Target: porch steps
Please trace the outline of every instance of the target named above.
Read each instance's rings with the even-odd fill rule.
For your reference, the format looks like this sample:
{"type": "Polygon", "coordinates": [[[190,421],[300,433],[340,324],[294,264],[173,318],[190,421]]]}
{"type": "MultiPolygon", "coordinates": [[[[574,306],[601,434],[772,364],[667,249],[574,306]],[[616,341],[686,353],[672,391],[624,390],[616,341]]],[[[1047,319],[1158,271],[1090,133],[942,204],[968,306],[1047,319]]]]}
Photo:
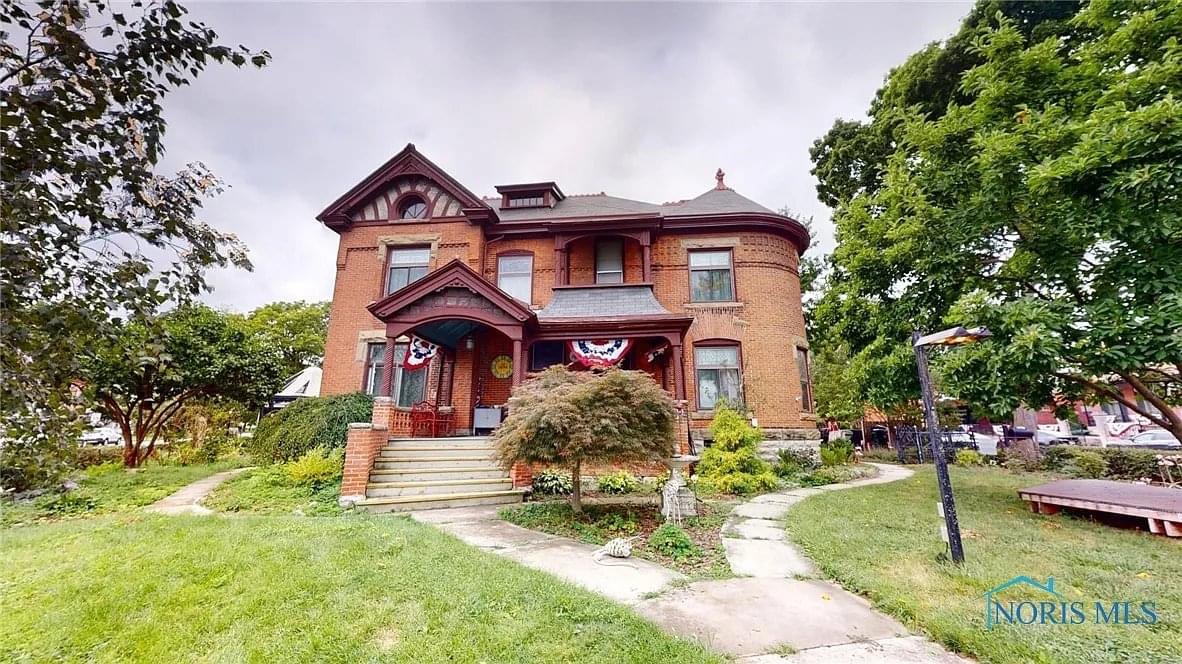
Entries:
{"type": "Polygon", "coordinates": [[[372,512],[392,512],[467,506],[514,503],[521,501],[524,491],[513,489],[509,474],[497,464],[493,447],[487,437],[430,438],[392,439],[380,451],[370,475],[365,498],[357,504],[372,512]]]}

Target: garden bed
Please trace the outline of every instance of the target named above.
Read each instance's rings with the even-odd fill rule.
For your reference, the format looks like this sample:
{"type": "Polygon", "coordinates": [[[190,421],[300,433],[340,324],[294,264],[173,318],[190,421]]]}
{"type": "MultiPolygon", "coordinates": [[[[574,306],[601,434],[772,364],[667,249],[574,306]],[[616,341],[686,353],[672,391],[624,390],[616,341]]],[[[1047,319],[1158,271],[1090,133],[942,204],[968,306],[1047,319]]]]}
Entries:
{"type": "Polygon", "coordinates": [[[730,497],[698,501],[698,516],[684,519],[681,527],[692,547],[679,547],[680,553],[671,554],[658,548],[652,540],[653,534],[665,524],[655,501],[641,503],[634,500],[595,504],[595,496],[584,496],[584,511],[576,518],[568,502],[559,500],[523,504],[501,510],[500,517],[519,526],[592,544],[603,544],[614,538],[632,538],[633,555],[678,571],[694,579],[726,578],[732,576],[721,542],[720,530],[728,514],[741,500],[730,497]]]}

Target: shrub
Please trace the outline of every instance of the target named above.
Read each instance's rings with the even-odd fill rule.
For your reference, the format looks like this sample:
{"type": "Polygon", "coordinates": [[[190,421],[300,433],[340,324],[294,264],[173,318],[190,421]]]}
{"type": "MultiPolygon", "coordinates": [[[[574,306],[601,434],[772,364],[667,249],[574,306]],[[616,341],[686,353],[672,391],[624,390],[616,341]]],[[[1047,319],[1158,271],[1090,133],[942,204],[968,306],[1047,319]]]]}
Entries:
{"type": "Polygon", "coordinates": [[[648,544],[658,551],[678,561],[701,555],[701,551],[693,542],[687,533],[675,524],[666,523],[655,530],[650,536],[648,544]]]}
{"type": "Polygon", "coordinates": [[[327,397],[302,399],[263,418],[247,446],[248,453],[263,464],[293,460],[315,447],[343,448],[347,438],[348,424],[355,422],[366,422],[372,419],[372,397],[361,392],[327,397]]]}
{"type": "Polygon", "coordinates": [[[959,466],[978,466],[983,464],[984,458],[980,453],[974,450],[966,449],[958,449],[955,454],[955,464],[959,466]]]}
{"type": "Polygon", "coordinates": [[[672,455],[674,451],[676,411],[671,397],[647,373],[613,368],[601,372],[571,371],[561,366],[552,366],[515,388],[509,402],[509,415],[493,435],[500,463],[507,469],[517,462],[567,465],[572,475],[571,507],[575,513],[581,512],[581,470],[584,463],[607,462],[653,462],[672,455]]]}
{"type": "Polygon", "coordinates": [[[534,493],[545,495],[569,495],[572,490],[572,479],[571,474],[553,470],[544,470],[534,475],[532,481],[532,489],[534,493]]]}
{"type": "Polygon", "coordinates": [[[1053,472],[1059,472],[1065,469],[1071,462],[1078,450],[1071,446],[1062,445],[1058,446],[1052,446],[1045,451],[1042,458],[1042,466],[1045,470],[1053,472]]]}
{"type": "Polygon", "coordinates": [[[292,483],[301,485],[318,486],[332,482],[341,477],[343,465],[343,454],[341,450],[331,451],[323,447],[316,447],[303,454],[299,459],[283,465],[286,476],[292,483]]]}
{"type": "Polygon", "coordinates": [[[1107,464],[1107,472],[1105,476],[1116,479],[1135,480],[1145,477],[1154,477],[1158,471],[1157,456],[1160,452],[1141,450],[1132,450],[1117,448],[1106,448],[1098,451],[1107,464]]]}
{"type": "Polygon", "coordinates": [[[631,534],[639,531],[639,524],[635,516],[630,513],[624,514],[617,512],[609,512],[599,519],[596,523],[599,527],[614,533],[625,534],[631,534]]]}
{"type": "Polygon", "coordinates": [[[598,477],[597,482],[598,490],[604,493],[619,495],[631,493],[636,490],[638,484],[636,478],[631,474],[626,471],[621,470],[605,474],[598,477]]]}
{"type": "Polygon", "coordinates": [[[836,466],[849,464],[854,457],[854,449],[851,441],[843,439],[839,439],[822,444],[819,450],[819,454],[822,465],[827,466],[836,466]]]}
{"type": "Polygon", "coordinates": [[[817,450],[807,447],[795,447],[778,450],[778,459],[773,468],[776,475],[785,478],[789,478],[801,473],[810,471],[818,467],[820,463],[817,450]]]}
{"type": "Polygon", "coordinates": [[[771,470],[771,466],[758,457],[758,446],[763,437],[759,429],[751,426],[741,414],[727,407],[718,407],[711,425],[713,445],[705,450],[697,467],[697,478],[702,487],[718,492],[742,495],[775,488],[779,483],[771,470]]]}
{"type": "Polygon", "coordinates": [[[1074,477],[1094,479],[1104,477],[1108,469],[1108,465],[1103,456],[1096,452],[1088,451],[1080,451],[1074,455],[1074,459],[1069,467],[1070,472],[1074,477]]]}

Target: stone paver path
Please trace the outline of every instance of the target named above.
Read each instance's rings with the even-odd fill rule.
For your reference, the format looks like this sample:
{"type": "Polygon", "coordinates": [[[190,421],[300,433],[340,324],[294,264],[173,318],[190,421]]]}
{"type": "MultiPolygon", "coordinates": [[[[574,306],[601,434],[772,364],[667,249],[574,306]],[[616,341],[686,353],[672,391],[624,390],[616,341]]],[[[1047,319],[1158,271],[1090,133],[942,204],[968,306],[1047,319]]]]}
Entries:
{"type": "Polygon", "coordinates": [[[631,558],[624,564],[599,564],[591,556],[598,547],[520,527],[501,520],[497,515],[500,505],[417,511],[409,513],[417,521],[432,524],[469,544],[506,557],[526,566],[544,571],[625,604],[634,605],[648,595],[661,591],[674,581],[684,580],[684,575],[647,561],[631,558]]]}
{"type": "Polygon", "coordinates": [[[203,515],[213,514],[212,510],[201,505],[200,501],[206,497],[213,489],[231,477],[250,468],[240,468],[218,473],[197,481],[184,487],[163,499],[147,507],[148,511],[172,515],[186,514],[203,515]]]}

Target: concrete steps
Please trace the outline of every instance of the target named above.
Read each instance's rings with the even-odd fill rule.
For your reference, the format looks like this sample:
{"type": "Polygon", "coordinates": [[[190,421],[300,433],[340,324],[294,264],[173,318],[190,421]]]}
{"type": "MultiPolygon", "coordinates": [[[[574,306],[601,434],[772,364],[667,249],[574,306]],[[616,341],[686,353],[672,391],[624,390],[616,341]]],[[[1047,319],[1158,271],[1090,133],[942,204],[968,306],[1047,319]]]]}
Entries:
{"type": "Polygon", "coordinates": [[[516,490],[485,492],[475,492],[456,494],[435,494],[427,496],[404,496],[367,498],[356,503],[371,513],[395,512],[486,505],[520,503],[525,491],[517,488],[516,490]]]}
{"type": "Polygon", "coordinates": [[[371,512],[391,512],[482,505],[515,503],[522,500],[524,490],[514,490],[508,473],[498,466],[493,447],[487,437],[465,437],[430,439],[392,439],[380,451],[370,475],[365,498],[357,504],[371,512]]]}

